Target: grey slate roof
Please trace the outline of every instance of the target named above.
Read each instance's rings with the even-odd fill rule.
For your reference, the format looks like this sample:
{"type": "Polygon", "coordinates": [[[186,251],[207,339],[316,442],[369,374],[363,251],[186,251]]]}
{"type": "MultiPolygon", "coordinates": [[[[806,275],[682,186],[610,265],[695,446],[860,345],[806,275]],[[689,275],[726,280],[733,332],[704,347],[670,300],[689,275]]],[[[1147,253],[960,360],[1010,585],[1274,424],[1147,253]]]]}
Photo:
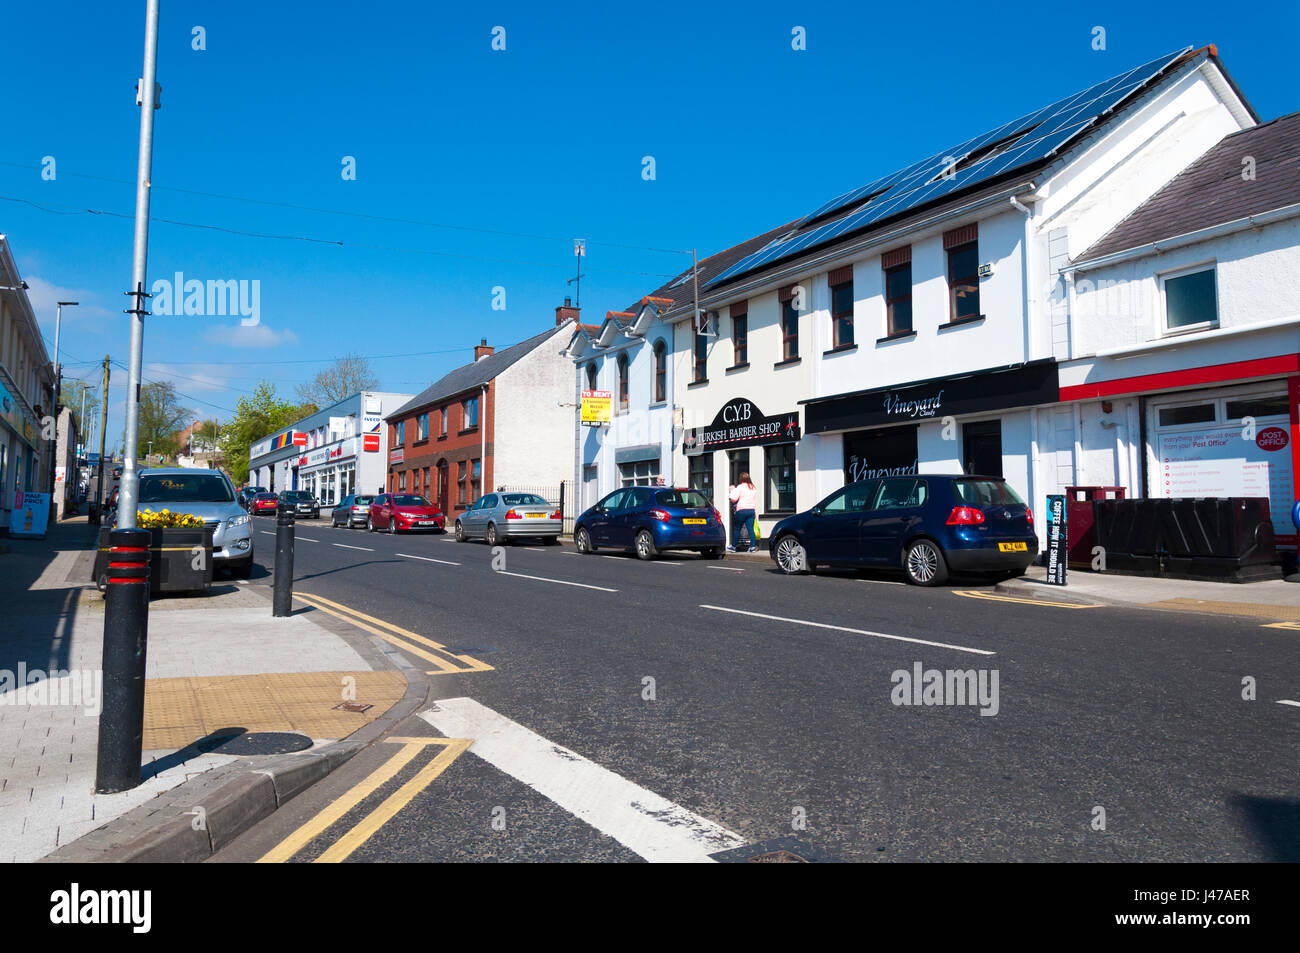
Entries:
{"type": "Polygon", "coordinates": [[[557,331],[559,327],[550,327],[545,331],[475,362],[454,369],[388,416],[386,420],[391,421],[412,411],[438,402],[447,398],[476,388],[490,381],[542,344],[557,331]]]}
{"type": "Polygon", "coordinates": [[[1228,135],[1074,260],[1085,261],[1287,206],[1300,202],[1300,113],[1295,113],[1228,135]],[[1255,179],[1243,179],[1243,158],[1252,157],[1255,163],[1255,179]]]}

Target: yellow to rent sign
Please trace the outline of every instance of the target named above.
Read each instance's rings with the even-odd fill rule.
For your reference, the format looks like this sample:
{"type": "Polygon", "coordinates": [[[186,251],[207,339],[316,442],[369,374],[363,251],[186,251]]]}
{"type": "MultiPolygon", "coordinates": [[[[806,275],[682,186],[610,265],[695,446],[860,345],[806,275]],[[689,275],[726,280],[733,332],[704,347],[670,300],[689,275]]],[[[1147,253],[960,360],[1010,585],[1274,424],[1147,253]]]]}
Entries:
{"type": "Polygon", "coordinates": [[[608,391],[584,390],[581,394],[581,424],[592,426],[610,423],[612,415],[612,392],[608,391]]]}

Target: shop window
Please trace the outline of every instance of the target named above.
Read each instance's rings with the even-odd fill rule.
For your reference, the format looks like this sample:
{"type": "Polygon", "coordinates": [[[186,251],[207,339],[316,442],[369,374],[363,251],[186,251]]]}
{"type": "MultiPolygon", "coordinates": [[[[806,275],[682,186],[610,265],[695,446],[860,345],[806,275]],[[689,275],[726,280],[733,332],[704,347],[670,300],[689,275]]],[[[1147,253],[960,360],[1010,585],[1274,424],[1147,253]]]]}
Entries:
{"type": "Polygon", "coordinates": [[[1272,396],[1265,396],[1226,401],[1226,419],[1231,422],[1240,420],[1246,417],[1258,418],[1262,417],[1285,416],[1289,414],[1289,400],[1285,393],[1272,396]]]}
{"type": "Polygon", "coordinates": [[[666,347],[664,341],[660,340],[654,344],[654,403],[661,403],[666,401],[666,384],[667,366],[666,347]]]}
{"type": "Polygon", "coordinates": [[[746,448],[727,451],[728,461],[728,487],[739,485],[741,473],[750,473],[752,480],[753,472],[750,468],[750,450],[746,448]]]}
{"type": "Polygon", "coordinates": [[[714,502],[713,483],[713,453],[705,453],[689,458],[688,486],[701,492],[710,502],[714,502]]]}
{"type": "Polygon", "coordinates": [[[794,512],[796,492],[795,445],[785,444],[766,448],[766,467],[767,475],[766,498],[766,512],[779,513],[794,512]]]}
{"type": "Polygon", "coordinates": [[[660,470],[658,459],[619,464],[621,486],[649,486],[657,483],[660,470]]]}
{"type": "Polygon", "coordinates": [[[406,489],[406,471],[399,472],[398,481],[398,491],[403,493],[406,489]]]}
{"type": "Polygon", "coordinates": [[[965,474],[1003,477],[1001,425],[1000,420],[969,422],[963,425],[963,471],[965,474]]]}
{"type": "Polygon", "coordinates": [[[1215,271],[1213,266],[1188,273],[1164,277],[1162,281],[1165,304],[1165,332],[1173,332],[1214,327],[1218,325],[1215,271]]]}
{"type": "Polygon", "coordinates": [[[831,316],[834,348],[846,348],[854,345],[854,312],[853,285],[850,266],[839,270],[850,273],[848,279],[831,285],[831,316]]]}
{"type": "Polygon", "coordinates": [[[887,476],[918,473],[918,458],[917,425],[883,428],[846,434],[843,440],[845,483],[887,476]]]}
{"type": "Polygon", "coordinates": [[[910,259],[885,269],[884,275],[887,316],[887,336],[900,335],[909,333],[913,330],[912,315],[912,281],[911,264],[910,259]]]}
{"type": "Polygon", "coordinates": [[[1172,426],[1201,423],[1211,423],[1216,421],[1216,408],[1214,403],[1159,408],[1158,421],[1160,426],[1172,426]]]}

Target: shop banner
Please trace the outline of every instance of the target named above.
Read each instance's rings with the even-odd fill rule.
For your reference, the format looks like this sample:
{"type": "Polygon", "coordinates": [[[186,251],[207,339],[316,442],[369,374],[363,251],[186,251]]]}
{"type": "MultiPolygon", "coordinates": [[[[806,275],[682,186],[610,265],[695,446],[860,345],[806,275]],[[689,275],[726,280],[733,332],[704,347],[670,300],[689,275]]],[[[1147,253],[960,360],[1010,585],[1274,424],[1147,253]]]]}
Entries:
{"type": "Polygon", "coordinates": [[[47,528],[49,513],[50,494],[18,490],[15,494],[15,504],[10,518],[9,535],[16,537],[45,537],[47,528]]]}
{"type": "Polygon", "coordinates": [[[752,400],[737,398],[726,403],[715,417],[711,426],[706,428],[690,428],[683,439],[684,450],[687,456],[742,447],[795,443],[802,437],[797,411],[770,417],[763,414],[752,400]]]}
{"type": "Polygon", "coordinates": [[[1047,530],[1046,581],[1049,585],[1067,586],[1068,540],[1066,513],[1066,498],[1062,495],[1048,495],[1047,500],[1047,530]]]}

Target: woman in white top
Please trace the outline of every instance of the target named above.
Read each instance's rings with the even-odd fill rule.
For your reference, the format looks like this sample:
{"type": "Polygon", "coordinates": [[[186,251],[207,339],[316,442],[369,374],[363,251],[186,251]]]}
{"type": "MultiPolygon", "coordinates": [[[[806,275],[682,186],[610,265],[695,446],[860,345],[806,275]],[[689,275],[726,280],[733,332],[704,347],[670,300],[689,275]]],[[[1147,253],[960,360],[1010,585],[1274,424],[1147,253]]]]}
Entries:
{"type": "Polygon", "coordinates": [[[729,499],[736,507],[732,524],[732,542],[727,551],[735,552],[739,544],[741,530],[744,529],[748,535],[749,545],[748,552],[757,552],[755,523],[757,500],[756,490],[748,472],[740,473],[739,483],[729,488],[729,499]]]}

